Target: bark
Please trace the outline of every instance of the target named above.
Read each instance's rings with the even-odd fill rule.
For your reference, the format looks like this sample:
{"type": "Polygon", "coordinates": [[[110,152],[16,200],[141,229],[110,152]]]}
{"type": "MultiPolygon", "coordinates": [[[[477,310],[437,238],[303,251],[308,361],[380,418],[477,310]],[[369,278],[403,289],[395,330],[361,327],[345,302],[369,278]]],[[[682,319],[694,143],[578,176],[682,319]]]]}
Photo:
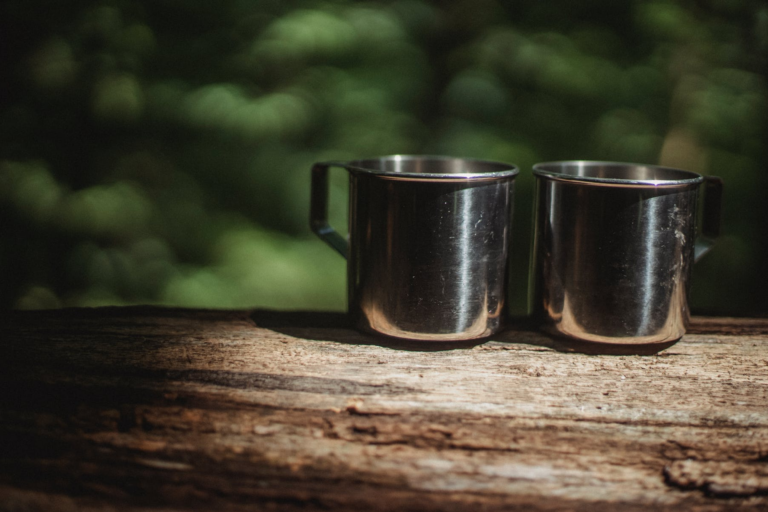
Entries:
{"type": "Polygon", "coordinates": [[[598,347],[549,338],[522,324],[482,343],[423,343],[392,340],[363,335],[347,327],[344,314],[190,310],[136,307],[6,313],[0,321],[0,510],[394,510],[765,510],[768,506],[768,319],[696,318],[688,334],[677,344],[653,347],[598,347]]]}

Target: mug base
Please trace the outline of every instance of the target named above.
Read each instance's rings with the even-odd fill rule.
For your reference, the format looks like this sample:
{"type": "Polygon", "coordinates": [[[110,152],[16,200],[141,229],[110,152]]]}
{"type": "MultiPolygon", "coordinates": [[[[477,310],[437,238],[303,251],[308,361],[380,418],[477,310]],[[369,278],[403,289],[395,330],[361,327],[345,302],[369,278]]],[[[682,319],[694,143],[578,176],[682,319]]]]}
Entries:
{"type": "Polygon", "coordinates": [[[435,333],[414,331],[401,329],[391,326],[385,330],[378,330],[366,323],[358,323],[357,327],[360,331],[370,334],[404,340],[427,342],[451,342],[481,340],[485,339],[497,333],[503,328],[502,324],[480,330],[474,330],[457,333],[435,333]]]}
{"type": "Polygon", "coordinates": [[[635,336],[629,335],[609,335],[586,332],[572,332],[559,328],[557,325],[547,324],[541,327],[542,331],[548,334],[569,339],[574,341],[615,345],[649,345],[671,343],[678,341],[685,333],[684,329],[675,330],[672,332],[662,332],[650,335],[635,336]]]}

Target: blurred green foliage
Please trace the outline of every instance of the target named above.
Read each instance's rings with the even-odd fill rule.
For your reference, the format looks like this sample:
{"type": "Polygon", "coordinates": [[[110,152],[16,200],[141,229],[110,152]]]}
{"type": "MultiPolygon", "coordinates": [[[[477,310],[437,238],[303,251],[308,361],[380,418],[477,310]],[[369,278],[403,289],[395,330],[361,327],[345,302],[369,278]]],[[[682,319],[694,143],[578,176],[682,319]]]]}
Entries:
{"type": "MultiPolygon", "coordinates": [[[[400,153],[444,154],[513,162],[523,169],[517,188],[512,312],[525,312],[533,162],[563,159],[593,159],[665,164],[723,177],[727,185],[723,235],[714,251],[694,270],[693,308],[722,315],[768,313],[768,242],[767,122],[768,5],[750,0],[548,2],[485,0],[367,2],[291,0],[108,0],[42,4],[12,0],[3,3],[0,26],[3,78],[0,84],[0,298],[3,307],[25,308],[140,303],[192,306],[340,310],[345,308],[345,262],[307,231],[308,173],[312,162],[400,153]]],[[[346,178],[340,170],[333,178],[331,216],[337,227],[346,223],[346,178]]]]}

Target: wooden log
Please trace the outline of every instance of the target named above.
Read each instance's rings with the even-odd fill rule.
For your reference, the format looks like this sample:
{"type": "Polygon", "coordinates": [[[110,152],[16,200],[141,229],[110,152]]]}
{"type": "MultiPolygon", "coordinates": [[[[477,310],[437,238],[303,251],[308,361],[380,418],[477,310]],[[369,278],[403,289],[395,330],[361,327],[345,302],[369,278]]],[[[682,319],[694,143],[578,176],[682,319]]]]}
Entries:
{"type": "Polygon", "coordinates": [[[132,307],[6,313],[0,321],[0,510],[320,510],[768,510],[768,319],[696,318],[689,334],[676,344],[641,349],[583,346],[547,337],[522,325],[484,342],[446,344],[406,342],[363,335],[347,327],[344,314],[196,310],[132,307]]]}

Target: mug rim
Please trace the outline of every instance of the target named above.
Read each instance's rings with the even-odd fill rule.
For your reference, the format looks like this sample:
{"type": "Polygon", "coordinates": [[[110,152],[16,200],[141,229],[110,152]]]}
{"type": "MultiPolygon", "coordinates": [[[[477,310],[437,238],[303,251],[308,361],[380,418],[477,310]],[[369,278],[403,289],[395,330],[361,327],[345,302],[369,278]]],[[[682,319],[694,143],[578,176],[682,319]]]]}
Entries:
{"type": "Polygon", "coordinates": [[[533,175],[560,181],[607,186],[623,186],[656,188],[688,186],[701,184],[704,180],[704,176],[695,172],[672,167],[648,164],[608,161],[586,160],[569,160],[565,161],[554,161],[537,163],[533,167],[533,175]],[[642,168],[658,170],[666,173],[681,174],[688,177],[672,179],[663,179],[659,180],[643,179],[612,178],[593,176],[579,176],[553,169],[563,169],[567,166],[577,166],[581,167],[598,166],[611,166],[627,168],[642,168]]]}
{"type": "Polygon", "coordinates": [[[343,161],[335,161],[325,162],[325,164],[342,167],[351,172],[358,172],[376,175],[386,179],[402,179],[428,181],[439,180],[465,181],[470,180],[486,180],[516,177],[520,171],[517,165],[495,161],[471,158],[446,156],[442,155],[423,155],[393,154],[384,156],[343,161]],[[364,165],[369,162],[400,161],[411,161],[414,160],[441,161],[455,160],[470,164],[478,164],[497,168],[499,170],[459,173],[397,172],[371,168],[364,165]]]}

